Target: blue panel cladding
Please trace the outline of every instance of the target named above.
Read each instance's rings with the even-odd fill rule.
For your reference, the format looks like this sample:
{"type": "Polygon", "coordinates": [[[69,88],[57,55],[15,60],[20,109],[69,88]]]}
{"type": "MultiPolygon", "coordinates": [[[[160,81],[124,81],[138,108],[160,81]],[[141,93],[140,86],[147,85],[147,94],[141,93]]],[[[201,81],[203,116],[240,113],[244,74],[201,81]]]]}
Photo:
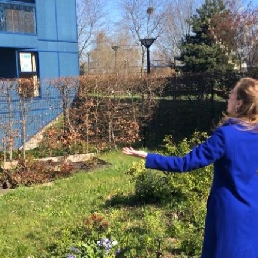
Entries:
{"type": "Polygon", "coordinates": [[[56,6],[57,22],[57,26],[58,40],[60,41],[77,42],[78,40],[77,33],[77,29],[73,29],[77,27],[77,23],[76,8],[75,1],[73,0],[66,0],[66,5],[64,5],[63,0],[56,0],[56,6]]]}
{"type": "MultiPolygon", "coordinates": [[[[1,139],[0,143],[2,144],[9,139],[13,139],[13,148],[18,148],[21,142],[22,122],[21,102],[20,101],[17,89],[17,81],[7,81],[9,82],[0,81],[1,88],[0,89],[1,94],[0,95],[0,111],[1,109],[0,117],[0,139],[1,139]]],[[[2,145],[0,149],[3,147],[2,145]]]]}
{"type": "Polygon", "coordinates": [[[59,60],[58,53],[56,52],[39,52],[38,54],[40,63],[39,67],[40,71],[39,69],[40,76],[44,81],[49,79],[56,78],[59,76],[59,60]]]}
{"type": "Polygon", "coordinates": [[[26,140],[29,140],[32,136],[36,134],[52,121],[57,118],[58,115],[62,113],[62,111],[60,99],[56,98],[58,99],[55,99],[49,100],[49,105],[46,105],[46,100],[42,100],[42,108],[39,107],[38,101],[36,107],[33,108],[32,105],[29,110],[28,108],[29,115],[26,124],[27,131],[26,140]]]}
{"type": "Polygon", "coordinates": [[[14,80],[1,80],[0,83],[0,109],[3,113],[8,111],[10,109],[15,110],[13,111],[20,110],[20,98],[18,92],[18,88],[16,79],[14,80]]]}
{"type": "MultiPolygon", "coordinates": [[[[22,127],[25,125],[26,136],[25,141],[29,140],[33,136],[58,116],[62,111],[60,99],[49,99],[49,106],[46,105],[46,100],[44,99],[35,101],[33,100],[29,100],[22,104],[25,112],[22,113],[21,107],[19,109],[15,108],[9,112],[1,112],[0,117],[0,134],[1,142],[3,142],[3,139],[10,137],[10,138],[14,138],[14,149],[17,149],[21,147],[23,142],[23,131],[22,127]]],[[[17,106],[21,105],[21,103],[17,102],[17,106]]]]}
{"type": "Polygon", "coordinates": [[[4,150],[3,146],[4,142],[8,142],[8,139],[13,139],[13,149],[18,149],[21,145],[22,140],[21,131],[21,112],[15,112],[15,111],[11,113],[5,112],[1,112],[0,115],[0,140],[1,138],[0,145],[0,151],[4,150]]]}
{"type": "MultiPolygon", "coordinates": [[[[38,98],[30,98],[24,99],[19,96],[17,89],[17,82],[13,81],[9,83],[0,82],[1,87],[0,90],[0,110],[3,110],[0,113],[0,152],[1,150],[1,145],[4,139],[10,138],[14,139],[14,149],[18,149],[22,146],[24,138],[23,131],[23,125],[25,125],[26,132],[25,141],[29,140],[34,135],[57,117],[63,110],[63,103],[58,88],[57,88],[50,84],[41,85],[45,92],[38,98]]],[[[68,105],[72,101],[74,94],[74,90],[72,89],[68,98],[68,105]]]]}
{"type": "MultiPolygon", "coordinates": [[[[36,20],[36,35],[30,34],[1,32],[0,47],[4,48],[0,54],[1,60],[0,71],[4,73],[6,78],[16,78],[19,70],[16,62],[9,62],[9,60],[16,60],[15,51],[23,50],[34,51],[38,53],[38,64],[40,83],[40,96],[33,99],[26,100],[26,140],[32,137],[40,130],[56,118],[62,111],[62,100],[58,89],[51,85],[51,80],[62,77],[79,75],[78,45],[77,41],[76,14],[76,0],[35,0],[36,20]],[[9,48],[12,49],[9,54],[9,48]]],[[[7,97],[6,92],[0,90],[0,150],[3,138],[8,136],[12,132],[16,133],[14,146],[16,149],[22,146],[22,123],[23,118],[20,97],[17,91],[17,81],[10,93],[11,97],[11,109],[7,97]]],[[[74,95],[74,90],[71,90],[70,95],[67,99],[72,102],[74,95]]]]}
{"type": "MultiPolygon", "coordinates": [[[[79,68],[78,53],[76,52],[72,53],[72,52],[39,52],[38,55],[39,55],[40,65],[40,74],[41,78],[43,78],[47,80],[59,77],[70,76],[78,76],[79,72],[79,68]]],[[[65,46],[70,50],[75,50],[77,44],[71,45],[63,43],[62,45],[64,50],[65,51],[64,45],[65,46]]]]}
{"type": "Polygon", "coordinates": [[[1,35],[0,46],[3,47],[22,48],[37,48],[37,36],[33,35],[23,34],[3,33],[1,31],[1,35]]]}
{"type": "Polygon", "coordinates": [[[78,55],[77,53],[61,53],[59,54],[60,66],[60,76],[77,76],[79,72],[79,68],[78,55]]]}
{"type": "Polygon", "coordinates": [[[78,60],[78,45],[79,44],[75,43],[59,42],[58,44],[58,48],[59,52],[69,52],[76,53],[77,55],[77,62],[78,60]]]}
{"type": "MultiPolygon", "coordinates": [[[[52,40],[56,41],[57,39],[57,34],[56,13],[56,5],[54,0],[43,0],[39,1],[36,1],[36,13],[37,27],[37,31],[38,39],[41,40],[52,40]]],[[[65,3],[64,5],[65,9],[67,7],[65,3]]]]}

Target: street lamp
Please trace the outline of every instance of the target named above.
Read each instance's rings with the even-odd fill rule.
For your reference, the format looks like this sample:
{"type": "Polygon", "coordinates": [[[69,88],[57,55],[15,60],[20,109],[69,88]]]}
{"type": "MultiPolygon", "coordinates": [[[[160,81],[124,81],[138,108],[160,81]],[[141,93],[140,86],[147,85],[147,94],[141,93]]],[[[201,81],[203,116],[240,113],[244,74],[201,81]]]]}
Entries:
{"type": "Polygon", "coordinates": [[[140,39],[141,45],[145,46],[147,50],[147,74],[151,73],[150,72],[150,54],[149,49],[151,45],[152,45],[155,40],[155,38],[143,38],[145,39],[140,39]]]}
{"type": "Polygon", "coordinates": [[[115,69],[116,71],[117,63],[117,51],[119,48],[119,46],[115,45],[114,44],[111,48],[114,50],[115,54],[115,69]]]}
{"type": "Polygon", "coordinates": [[[87,52],[87,71],[89,75],[90,72],[90,52],[87,52]]]}

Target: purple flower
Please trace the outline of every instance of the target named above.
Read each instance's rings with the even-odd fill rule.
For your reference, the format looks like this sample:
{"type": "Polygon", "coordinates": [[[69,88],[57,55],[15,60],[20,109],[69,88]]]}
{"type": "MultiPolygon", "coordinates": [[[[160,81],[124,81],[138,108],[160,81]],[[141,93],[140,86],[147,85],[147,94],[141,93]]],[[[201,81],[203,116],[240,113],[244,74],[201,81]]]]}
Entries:
{"type": "Polygon", "coordinates": [[[122,249],[120,248],[115,251],[115,256],[119,255],[122,251],[122,249]]]}
{"type": "Polygon", "coordinates": [[[75,247],[71,247],[70,250],[71,251],[76,253],[80,253],[80,250],[79,249],[75,247]]]}
{"type": "Polygon", "coordinates": [[[76,256],[72,254],[68,254],[67,258],[76,258],[76,256]]]}

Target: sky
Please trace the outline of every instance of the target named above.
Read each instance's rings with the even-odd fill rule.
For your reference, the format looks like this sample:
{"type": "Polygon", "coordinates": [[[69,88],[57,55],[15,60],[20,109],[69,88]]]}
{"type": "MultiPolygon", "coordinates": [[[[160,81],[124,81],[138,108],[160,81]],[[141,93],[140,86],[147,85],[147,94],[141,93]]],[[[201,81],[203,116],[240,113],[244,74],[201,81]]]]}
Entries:
{"type": "Polygon", "coordinates": [[[119,0],[106,0],[105,2],[106,6],[106,10],[108,13],[109,19],[113,22],[118,22],[120,20],[121,16],[121,14],[119,4],[119,0]]]}
{"type": "Polygon", "coordinates": [[[252,0],[253,4],[258,5],[258,0],[253,0],[253,2],[252,0]]]}
{"type": "MultiPolygon", "coordinates": [[[[121,18],[121,10],[120,12],[119,2],[122,0],[106,0],[105,2],[106,8],[107,13],[108,11],[108,18],[109,22],[113,23],[114,22],[119,22],[119,21],[121,18]]],[[[254,6],[258,6],[258,0],[251,0],[253,4],[254,6]]],[[[243,3],[248,3],[250,0],[242,0],[243,3]]],[[[204,2],[204,0],[200,0],[203,2],[204,2]]]]}

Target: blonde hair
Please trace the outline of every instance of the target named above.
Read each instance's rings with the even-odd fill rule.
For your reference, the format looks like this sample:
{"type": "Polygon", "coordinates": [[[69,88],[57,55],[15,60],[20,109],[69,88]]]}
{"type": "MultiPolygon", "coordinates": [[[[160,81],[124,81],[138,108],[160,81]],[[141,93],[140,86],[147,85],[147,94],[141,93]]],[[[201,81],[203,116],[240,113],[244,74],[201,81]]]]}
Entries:
{"type": "Polygon", "coordinates": [[[246,77],[247,78],[242,78],[235,86],[236,90],[237,100],[241,100],[242,104],[240,108],[233,113],[223,114],[224,116],[220,124],[222,124],[228,121],[229,120],[237,124],[243,125],[246,129],[247,130],[254,130],[258,131],[257,124],[258,126],[258,80],[256,80],[252,78],[246,77]]]}

